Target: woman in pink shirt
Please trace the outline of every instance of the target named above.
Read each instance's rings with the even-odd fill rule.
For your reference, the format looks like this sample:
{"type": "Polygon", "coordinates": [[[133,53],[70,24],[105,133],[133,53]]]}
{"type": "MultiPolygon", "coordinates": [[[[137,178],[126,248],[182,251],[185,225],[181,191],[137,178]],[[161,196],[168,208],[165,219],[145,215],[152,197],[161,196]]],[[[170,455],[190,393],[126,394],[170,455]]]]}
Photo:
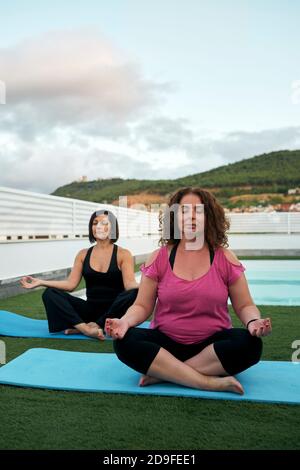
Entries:
{"type": "Polygon", "coordinates": [[[184,188],[177,191],[171,198],[163,220],[161,248],[153,252],[141,269],[143,274],[137,299],[121,319],[106,319],[106,332],[113,337],[115,351],[120,360],[132,368],[142,373],[140,385],[143,386],[160,381],[167,381],[198,389],[244,393],[242,386],[233,376],[257,363],[260,359],[262,351],[262,337],[272,332],[270,318],[262,319],[259,311],[252,300],[244,273],[245,269],[228,247],[226,232],[229,227],[224,210],[210,192],[199,188],[184,188]],[[235,312],[246,328],[233,328],[228,310],[227,304],[229,296],[235,312]],[[149,329],[135,328],[151,315],[155,305],[155,313],[149,329]]]}

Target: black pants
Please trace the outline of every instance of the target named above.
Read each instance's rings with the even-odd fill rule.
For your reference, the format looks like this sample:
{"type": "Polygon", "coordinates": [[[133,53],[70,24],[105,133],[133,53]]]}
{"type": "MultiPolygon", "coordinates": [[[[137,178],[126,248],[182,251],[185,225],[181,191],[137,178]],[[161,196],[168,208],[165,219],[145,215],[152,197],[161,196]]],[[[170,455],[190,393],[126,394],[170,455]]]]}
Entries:
{"type": "Polygon", "coordinates": [[[233,375],[243,371],[259,361],[262,353],[262,340],[257,337],[251,336],[247,329],[239,328],[235,328],[219,331],[200,343],[189,345],[176,342],[161,332],[157,329],[130,328],[122,340],[114,340],[114,349],[119,359],[124,363],[135,370],[146,375],[150,367],[161,347],[167,350],[178,359],[183,362],[199,353],[208,345],[213,344],[214,349],[224,369],[229,375],[233,375]]]}
{"type": "Polygon", "coordinates": [[[103,330],[106,319],[110,317],[116,318],[120,318],[125,314],[127,310],[134,302],[137,296],[138,288],[122,291],[115,299],[112,303],[104,308],[103,304],[92,301],[82,299],[75,297],[64,291],[54,288],[47,288],[43,293],[42,298],[45,308],[48,320],[49,332],[58,332],[67,328],[71,328],[80,323],[96,322],[103,330]]]}

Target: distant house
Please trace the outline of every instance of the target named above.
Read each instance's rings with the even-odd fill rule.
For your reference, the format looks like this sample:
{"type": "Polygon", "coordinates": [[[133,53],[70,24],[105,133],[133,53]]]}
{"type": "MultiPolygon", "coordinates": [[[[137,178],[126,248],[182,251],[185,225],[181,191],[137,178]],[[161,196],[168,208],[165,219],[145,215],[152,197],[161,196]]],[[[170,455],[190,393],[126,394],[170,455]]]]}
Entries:
{"type": "Polygon", "coordinates": [[[297,188],[293,188],[288,190],[288,195],[291,195],[300,194],[300,189],[298,186],[297,188]]]}
{"type": "Polygon", "coordinates": [[[280,208],[279,211],[282,212],[289,212],[291,204],[289,203],[284,203],[280,204],[280,208]]]}
{"type": "Polygon", "coordinates": [[[300,203],[295,203],[297,204],[292,204],[290,207],[289,211],[294,212],[300,212],[300,203]]]}
{"type": "Polygon", "coordinates": [[[82,176],[76,181],[80,183],[83,182],[87,182],[88,178],[87,180],[87,176],[82,176]]]}

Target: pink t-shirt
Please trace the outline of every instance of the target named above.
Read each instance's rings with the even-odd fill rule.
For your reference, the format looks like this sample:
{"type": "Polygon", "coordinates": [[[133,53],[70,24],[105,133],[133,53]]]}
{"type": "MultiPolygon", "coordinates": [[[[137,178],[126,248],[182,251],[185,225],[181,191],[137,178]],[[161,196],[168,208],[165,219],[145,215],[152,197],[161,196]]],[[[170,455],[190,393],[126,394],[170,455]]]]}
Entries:
{"type": "Polygon", "coordinates": [[[199,343],[218,331],[232,327],[231,321],[228,309],[229,286],[236,281],[246,268],[241,264],[237,265],[230,262],[226,257],[222,248],[216,249],[213,262],[208,272],[195,280],[189,281],[176,276],[172,270],[169,262],[167,246],[163,246],[152,263],[146,267],[144,263],[140,269],[144,275],[158,282],[157,293],[157,302],[154,316],[149,328],[156,328],[177,342],[187,344],[199,343]]]}

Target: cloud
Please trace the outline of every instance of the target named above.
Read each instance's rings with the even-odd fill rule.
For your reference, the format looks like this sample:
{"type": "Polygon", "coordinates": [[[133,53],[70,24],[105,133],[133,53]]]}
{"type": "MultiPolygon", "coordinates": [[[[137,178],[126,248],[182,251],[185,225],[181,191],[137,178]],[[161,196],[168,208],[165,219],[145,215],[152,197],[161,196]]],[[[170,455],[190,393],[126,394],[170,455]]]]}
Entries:
{"type": "Polygon", "coordinates": [[[237,131],[229,133],[220,139],[213,142],[212,149],[215,153],[222,155],[224,162],[228,163],[247,158],[267,152],[285,149],[296,149],[300,148],[300,127],[285,127],[287,128],[270,129],[254,132],[237,131]]]}
{"type": "Polygon", "coordinates": [[[174,149],[186,148],[187,143],[194,141],[194,136],[193,132],[189,127],[190,122],[186,119],[178,118],[170,118],[166,116],[156,116],[141,123],[134,128],[135,133],[136,143],[138,139],[142,139],[148,151],[160,151],[174,149]]]}
{"type": "MultiPolygon", "coordinates": [[[[274,129],[268,129],[261,131],[253,132],[237,131],[219,135],[215,135],[206,128],[198,132],[192,129],[190,121],[180,119],[158,118],[146,122],[137,128],[136,139],[150,159],[152,153],[156,155],[163,151],[164,155],[168,155],[169,165],[165,162],[165,171],[170,178],[175,178],[201,172],[267,152],[285,149],[300,149],[300,127],[290,127],[274,129]]],[[[157,156],[151,159],[155,165],[157,156]]]]}
{"type": "Polygon", "coordinates": [[[92,139],[82,137],[82,142],[70,139],[68,133],[58,132],[51,133],[51,138],[41,138],[33,147],[25,142],[6,139],[6,143],[0,136],[0,163],[1,185],[25,190],[49,193],[61,186],[76,180],[81,176],[86,175],[89,180],[121,176],[125,178],[136,178],[146,175],[151,178],[155,174],[149,163],[137,161],[129,155],[103,149],[103,145],[99,145],[92,139]]]}
{"type": "Polygon", "coordinates": [[[129,61],[121,51],[98,32],[81,31],[72,31],[50,32],[38,38],[29,39],[13,47],[0,50],[0,60],[1,80],[5,81],[7,92],[7,104],[1,114],[1,129],[13,129],[25,139],[32,138],[51,127],[80,126],[87,132],[91,129],[101,135],[102,127],[105,127],[104,133],[118,134],[128,121],[135,119],[148,108],[156,105],[157,97],[164,94],[168,88],[167,84],[160,84],[145,79],[138,64],[129,61]]]}

